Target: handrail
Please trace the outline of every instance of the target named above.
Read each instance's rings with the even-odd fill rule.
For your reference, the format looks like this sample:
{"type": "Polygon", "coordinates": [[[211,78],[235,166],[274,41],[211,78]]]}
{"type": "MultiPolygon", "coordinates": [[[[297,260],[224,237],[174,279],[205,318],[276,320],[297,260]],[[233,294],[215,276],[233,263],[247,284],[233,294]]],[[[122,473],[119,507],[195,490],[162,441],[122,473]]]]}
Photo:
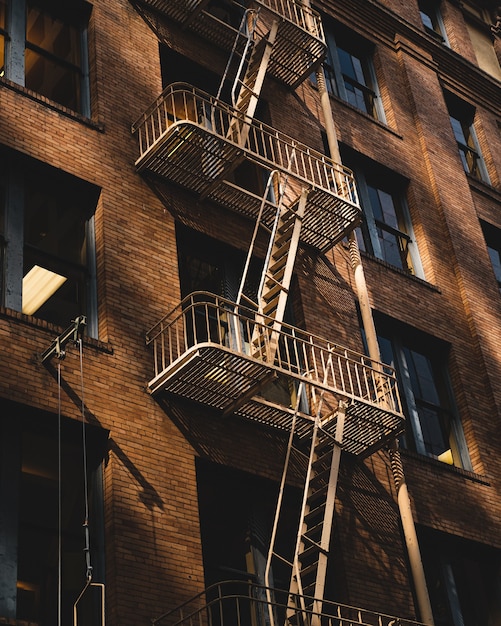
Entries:
{"type": "MultiPolygon", "coordinates": [[[[151,150],[161,143],[169,133],[173,133],[188,125],[198,129],[245,150],[250,156],[269,169],[279,169],[290,176],[316,188],[337,196],[358,207],[359,202],[353,173],[349,169],[317,151],[264,123],[250,118],[213,96],[185,83],[173,83],[165,88],[161,94],[146,110],[132,126],[132,132],[138,135],[140,154],[137,164],[151,150]]],[[[185,136],[184,141],[190,140],[185,136]]]]}
{"type": "Polygon", "coordinates": [[[256,0],[258,4],[264,6],[278,15],[288,20],[314,37],[324,42],[325,39],[321,17],[319,13],[299,0],[256,0]]]}
{"type": "Polygon", "coordinates": [[[160,625],[165,626],[221,626],[225,617],[229,618],[232,625],[252,623],[258,626],[265,626],[270,623],[295,624],[299,626],[310,626],[313,622],[325,626],[425,626],[421,622],[327,600],[323,600],[321,612],[299,607],[314,606],[313,598],[305,596],[291,596],[288,592],[249,581],[229,580],[213,584],[203,591],[174,609],[151,620],[152,626],[160,625]]]}
{"type": "Polygon", "coordinates": [[[365,355],[341,346],[283,322],[279,329],[273,328],[274,319],[263,314],[256,318],[256,311],[242,304],[237,305],[228,299],[206,292],[194,292],[188,296],[148,331],[146,338],[146,344],[153,344],[154,356],[155,378],[183,357],[191,348],[204,345],[218,347],[246,358],[257,360],[285,374],[327,390],[337,392],[349,397],[363,400],[385,410],[400,413],[401,409],[396,380],[395,371],[389,366],[374,362],[365,355]],[[261,342],[259,350],[252,346],[252,339],[258,337],[261,342]],[[273,352],[273,362],[267,362],[267,356],[273,352]],[[267,350],[273,344],[274,350],[267,350]]]}

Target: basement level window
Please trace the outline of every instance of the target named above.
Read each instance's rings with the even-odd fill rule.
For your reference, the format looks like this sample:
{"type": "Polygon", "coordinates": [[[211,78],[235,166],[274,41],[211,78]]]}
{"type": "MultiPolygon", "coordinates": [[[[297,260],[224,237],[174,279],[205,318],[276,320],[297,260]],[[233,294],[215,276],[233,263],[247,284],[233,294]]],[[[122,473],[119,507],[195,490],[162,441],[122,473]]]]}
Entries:
{"type": "Polygon", "coordinates": [[[97,337],[97,327],[94,249],[93,242],[93,216],[99,192],[94,186],[42,164],[13,153],[6,152],[2,155],[8,165],[0,174],[0,235],[3,284],[1,305],[65,327],[79,315],[87,315],[89,335],[97,337]]]}
{"type": "Polygon", "coordinates": [[[90,13],[90,5],[80,0],[69,4],[58,0],[0,0],[0,47],[3,39],[10,42],[8,54],[2,45],[0,56],[0,74],[16,83],[26,87],[55,102],[89,117],[90,113],[88,80],[87,39],[86,28],[90,13]]]}
{"type": "MultiPolygon", "coordinates": [[[[86,568],[82,522],[85,518],[85,483],[84,479],[82,425],[77,421],[61,417],[60,429],[54,415],[2,401],[0,405],[0,464],[9,471],[0,473],[0,552],[2,556],[0,606],[0,614],[9,624],[19,620],[39,626],[52,626],[58,623],[58,595],[61,594],[61,620],[63,624],[73,624],[73,604],[86,583],[86,568]],[[61,534],[59,534],[59,495],[61,499],[61,534]],[[58,449],[61,453],[61,473],[58,468],[58,449]],[[59,565],[61,586],[59,590],[59,565]]],[[[107,444],[108,431],[87,425],[86,438],[89,524],[92,562],[94,580],[103,580],[104,566],[101,473],[101,463],[107,444]]]]}
{"type": "Polygon", "coordinates": [[[495,624],[501,611],[501,604],[499,595],[501,556],[499,550],[487,545],[473,542],[421,526],[418,530],[418,536],[432,608],[436,626],[470,626],[495,624]]]}

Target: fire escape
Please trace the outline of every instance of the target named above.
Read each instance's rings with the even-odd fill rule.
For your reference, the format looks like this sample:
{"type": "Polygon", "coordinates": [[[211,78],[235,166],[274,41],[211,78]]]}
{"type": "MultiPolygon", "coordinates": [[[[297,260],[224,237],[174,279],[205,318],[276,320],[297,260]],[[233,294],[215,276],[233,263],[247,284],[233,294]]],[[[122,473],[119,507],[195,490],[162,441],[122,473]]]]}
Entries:
{"type": "MultiPolygon", "coordinates": [[[[282,484],[286,484],[294,457],[303,459],[304,495],[293,559],[276,553],[274,540],[281,528],[281,502],[278,503],[266,569],[267,577],[276,558],[290,566],[290,587],[285,602],[279,603],[265,579],[265,591],[258,596],[266,625],[274,626],[278,622],[316,624],[328,605],[323,598],[341,449],[364,458],[394,439],[404,426],[394,372],[369,358],[285,323],[284,316],[298,246],[305,243],[322,253],[333,247],[360,223],[360,209],[352,172],[324,155],[254,118],[264,79],[269,75],[294,89],[323,61],[325,43],[319,15],[298,0],[254,0],[241,7],[241,23],[233,28],[210,10],[209,0],[142,0],[143,4],[228,50],[239,60],[233,83],[231,105],[188,84],[170,84],[132,127],[140,146],[135,168],[190,190],[199,200],[211,201],[249,218],[270,237],[256,303],[243,296],[244,275],[236,302],[200,291],[186,297],[147,333],[147,342],[154,354],[154,375],[147,385],[154,397],[187,398],[219,411],[222,415],[243,418],[264,427],[283,432],[288,441],[282,484]],[[269,180],[261,196],[235,182],[234,170],[245,161],[258,168],[269,180]],[[266,387],[274,380],[285,381],[291,397],[285,404],[269,397],[266,387]]],[[[380,616],[352,618],[338,604],[338,617],[348,620],[342,624],[396,624],[380,616]]]]}

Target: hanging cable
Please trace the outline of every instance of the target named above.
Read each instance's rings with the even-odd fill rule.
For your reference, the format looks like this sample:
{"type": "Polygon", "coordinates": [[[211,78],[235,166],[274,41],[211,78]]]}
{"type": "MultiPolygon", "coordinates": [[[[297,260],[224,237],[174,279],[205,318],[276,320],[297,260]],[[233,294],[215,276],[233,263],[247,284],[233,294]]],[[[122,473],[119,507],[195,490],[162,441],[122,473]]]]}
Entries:
{"type": "Polygon", "coordinates": [[[62,539],[62,488],[61,484],[62,476],[62,453],[61,430],[61,358],[59,358],[57,371],[58,393],[58,585],[57,608],[57,620],[58,626],[61,626],[62,620],[62,539]]]}
{"type": "Polygon", "coordinates": [[[84,385],[83,368],[83,342],[80,336],[78,342],[79,346],[80,368],[81,394],[82,437],[83,478],[84,484],[84,523],[83,523],[85,542],[84,547],[86,570],[86,578],[88,584],[92,579],[92,571],[90,547],[89,516],[89,500],[87,456],[86,426],[85,409],[84,385]]]}

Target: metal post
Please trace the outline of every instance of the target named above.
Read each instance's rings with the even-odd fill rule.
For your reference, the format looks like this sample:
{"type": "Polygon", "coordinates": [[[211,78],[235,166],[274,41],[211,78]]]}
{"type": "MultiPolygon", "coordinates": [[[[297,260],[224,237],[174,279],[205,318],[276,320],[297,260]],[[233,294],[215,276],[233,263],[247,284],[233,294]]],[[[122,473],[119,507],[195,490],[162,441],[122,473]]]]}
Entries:
{"type": "MultiPolygon", "coordinates": [[[[434,626],[434,620],[418,543],[416,531],[409,496],[397,443],[390,452],[391,465],[397,493],[397,498],[410,566],[414,584],[421,621],[430,626],[434,626]]],[[[350,258],[354,275],[355,285],[370,357],[376,363],[381,362],[378,341],[370,304],[366,282],[355,232],[351,231],[349,239],[350,258]]],[[[316,74],[319,93],[331,158],[341,164],[341,160],[328,92],[326,88],[323,67],[321,66],[316,74]]]]}

